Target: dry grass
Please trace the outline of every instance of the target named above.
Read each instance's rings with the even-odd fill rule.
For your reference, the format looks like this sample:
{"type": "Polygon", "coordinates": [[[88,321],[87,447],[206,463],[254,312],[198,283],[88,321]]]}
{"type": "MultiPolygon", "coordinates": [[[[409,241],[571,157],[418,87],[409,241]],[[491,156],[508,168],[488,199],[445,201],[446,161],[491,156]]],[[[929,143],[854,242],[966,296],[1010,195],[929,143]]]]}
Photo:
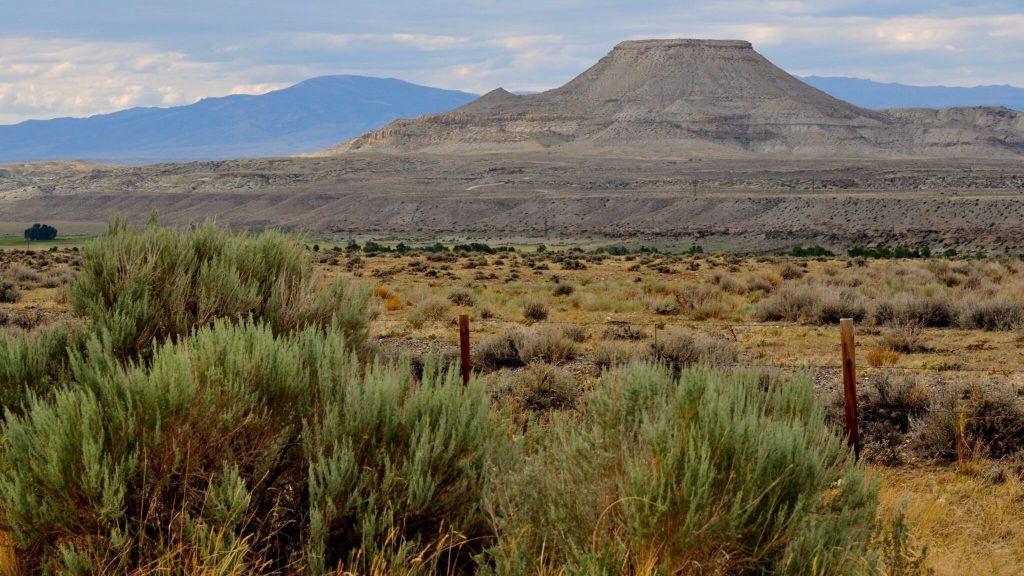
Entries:
{"type": "MultiPolygon", "coordinates": [[[[464,255],[450,254],[345,256],[318,264],[328,278],[341,275],[372,280],[380,316],[372,328],[373,335],[450,347],[457,344],[457,331],[450,321],[455,305],[471,314],[473,350],[480,366],[509,381],[531,361],[562,365],[552,374],[535,367],[537,390],[524,374],[517,393],[538,396],[521,404],[542,407],[553,397],[564,398],[570,377],[582,388],[602,369],[651,355],[655,337],[666,347],[668,335],[679,329],[728,336],[727,364],[834,365],[838,362],[836,317],[858,317],[858,369],[864,382],[891,367],[922,369],[929,384],[940,375],[944,383],[967,382],[975,375],[961,370],[1023,370],[1020,311],[1024,302],[1024,279],[1019,262],[855,261],[845,259],[793,261],[771,258],[616,256],[601,258],[556,258],[551,254],[464,255]]],[[[907,501],[907,520],[917,541],[929,547],[928,557],[937,574],[1016,574],[1024,572],[1024,524],[1022,483],[1010,465],[976,460],[985,452],[977,451],[967,466],[885,467],[883,509],[889,515],[907,501]]],[[[9,315],[61,314],[66,308],[60,297],[61,274],[73,274],[74,258],[21,254],[0,262],[0,273],[16,263],[14,286],[22,293],[19,302],[0,306],[9,315]]],[[[836,373],[824,372],[820,384],[825,392],[835,391],[836,373]]],[[[1019,386],[1024,380],[1019,372],[1007,378],[1019,386]]]]}
{"type": "Polygon", "coordinates": [[[899,359],[899,354],[894,351],[883,348],[872,348],[867,351],[866,356],[869,366],[876,368],[896,365],[899,359]]]}
{"type": "Polygon", "coordinates": [[[1024,563],[1024,516],[1019,505],[1024,497],[1024,486],[1016,474],[1005,474],[998,484],[1000,463],[984,463],[986,473],[967,475],[959,473],[953,467],[887,468],[882,475],[881,514],[889,517],[904,507],[906,511],[906,520],[916,541],[928,548],[928,563],[935,571],[936,576],[959,576],[971,574],[991,576],[1008,576],[1020,574],[1024,563]]]}

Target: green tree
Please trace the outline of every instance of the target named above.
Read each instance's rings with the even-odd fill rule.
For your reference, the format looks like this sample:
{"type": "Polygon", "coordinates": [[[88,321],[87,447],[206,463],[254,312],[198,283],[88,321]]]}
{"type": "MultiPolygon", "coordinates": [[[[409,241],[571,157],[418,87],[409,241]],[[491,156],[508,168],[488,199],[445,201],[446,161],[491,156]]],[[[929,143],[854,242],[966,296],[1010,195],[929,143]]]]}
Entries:
{"type": "Polygon", "coordinates": [[[35,223],[29,228],[24,231],[24,238],[27,240],[44,241],[53,240],[57,235],[58,230],[54,227],[46,224],[35,223]]]}

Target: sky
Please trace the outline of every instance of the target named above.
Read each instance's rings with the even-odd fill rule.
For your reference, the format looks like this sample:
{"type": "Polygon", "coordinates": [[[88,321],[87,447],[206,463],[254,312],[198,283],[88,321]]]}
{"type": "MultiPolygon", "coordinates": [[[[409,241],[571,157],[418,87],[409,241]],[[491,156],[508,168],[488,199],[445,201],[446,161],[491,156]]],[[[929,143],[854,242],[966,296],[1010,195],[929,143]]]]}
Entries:
{"type": "Polygon", "coordinates": [[[617,42],[630,39],[686,37],[750,40],[758,51],[789,72],[800,75],[849,76],[918,85],[971,86],[985,84],[1024,85],[1024,0],[974,1],[723,0],[703,3],[685,0],[623,1],[599,0],[403,0],[399,1],[299,0],[0,0],[0,124],[38,118],[91,115],[136,106],[171,106],[191,103],[203,97],[240,93],[259,94],[320,75],[347,74],[394,77],[422,84],[481,93],[500,86],[510,90],[537,91],[563,84],[605,55],[617,42]]]}

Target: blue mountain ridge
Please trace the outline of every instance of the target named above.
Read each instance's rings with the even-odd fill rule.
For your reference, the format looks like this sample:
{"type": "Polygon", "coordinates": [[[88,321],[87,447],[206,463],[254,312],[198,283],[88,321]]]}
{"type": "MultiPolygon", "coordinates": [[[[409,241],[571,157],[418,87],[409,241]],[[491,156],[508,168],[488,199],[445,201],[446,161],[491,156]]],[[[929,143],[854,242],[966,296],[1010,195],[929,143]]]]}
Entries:
{"type": "Polygon", "coordinates": [[[1024,89],[1007,85],[999,85],[968,87],[924,86],[914,86],[895,83],[882,83],[860,78],[807,76],[799,78],[806,83],[835,97],[864,108],[875,109],[898,108],[935,108],[989,106],[1002,106],[1024,112],[1024,89]]]}
{"type": "Polygon", "coordinates": [[[136,108],[84,118],[63,118],[48,120],[30,120],[17,124],[0,126],[0,163],[37,160],[74,159],[105,162],[144,163],[293,155],[317,151],[351,137],[382,127],[393,120],[443,112],[472,101],[476,95],[463,92],[426,87],[395,79],[345,75],[313,78],[283,89],[260,95],[237,95],[207,98],[190,105],[166,108],[136,108]]]}
{"type": "MultiPolygon", "coordinates": [[[[42,160],[69,159],[121,163],[146,163],[284,156],[318,151],[369,131],[379,129],[392,120],[448,111],[476,99],[477,94],[427,87],[396,79],[348,75],[314,77],[290,87],[260,95],[236,95],[206,98],[190,105],[166,108],[136,108],[84,118],[61,118],[49,120],[31,120],[12,125],[0,125],[0,163],[42,160]]],[[[941,108],[959,106],[1002,106],[1024,111],[1024,88],[1009,86],[948,87],[942,86],[913,86],[855,78],[808,76],[799,79],[835,97],[865,108],[941,108]]]]}

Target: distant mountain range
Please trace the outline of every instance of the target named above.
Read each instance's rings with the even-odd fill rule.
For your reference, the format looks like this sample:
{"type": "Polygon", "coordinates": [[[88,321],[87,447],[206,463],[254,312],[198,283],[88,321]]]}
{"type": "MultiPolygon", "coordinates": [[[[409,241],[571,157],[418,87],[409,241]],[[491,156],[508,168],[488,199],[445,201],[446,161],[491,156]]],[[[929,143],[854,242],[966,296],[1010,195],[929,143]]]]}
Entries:
{"type": "Polygon", "coordinates": [[[678,158],[743,157],[753,154],[810,156],[828,158],[914,156],[919,157],[1024,157],[1024,114],[1000,107],[966,107],[939,110],[902,107],[877,111],[859,107],[818,90],[771,63],[744,40],[654,39],[621,42],[605,57],[564,85],[538,94],[518,95],[499,88],[468,104],[442,114],[397,120],[382,128],[328,149],[325,155],[359,152],[462,154],[543,152],[546,156],[604,155],[608,157],[637,157],[667,155],[678,158]]]}
{"type": "MultiPolygon", "coordinates": [[[[0,125],[0,163],[36,160],[69,159],[121,163],[146,163],[228,159],[292,155],[315,152],[370,131],[379,129],[394,120],[450,111],[477,99],[476,94],[426,87],[394,79],[341,75],[313,78],[287,88],[260,95],[239,95],[207,98],[190,105],[168,108],[137,108],[85,118],[66,118],[28,121],[13,125],[0,125]]],[[[1007,86],[985,86],[973,88],[923,87],[879,83],[855,78],[809,76],[801,80],[837,98],[867,108],[939,108],[957,106],[1004,106],[1024,111],[1024,89],[1007,86]]],[[[516,92],[532,99],[536,92],[516,92]]]]}
{"type": "Polygon", "coordinates": [[[341,75],[313,78],[284,89],[260,95],[237,95],[207,98],[190,105],[167,108],[137,108],[85,118],[66,118],[28,121],[13,125],[0,125],[0,163],[31,160],[76,159],[105,162],[144,163],[293,155],[315,151],[382,126],[393,120],[446,111],[476,99],[476,94],[426,87],[394,79],[341,75]]]}
{"type": "Polygon", "coordinates": [[[800,78],[805,82],[835,97],[865,108],[875,109],[898,108],[939,108],[973,106],[1003,106],[1024,112],[1024,88],[1002,85],[967,87],[923,86],[913,86],[894,83],[881,83],[859,78],[809,76],[800,78]]]}

